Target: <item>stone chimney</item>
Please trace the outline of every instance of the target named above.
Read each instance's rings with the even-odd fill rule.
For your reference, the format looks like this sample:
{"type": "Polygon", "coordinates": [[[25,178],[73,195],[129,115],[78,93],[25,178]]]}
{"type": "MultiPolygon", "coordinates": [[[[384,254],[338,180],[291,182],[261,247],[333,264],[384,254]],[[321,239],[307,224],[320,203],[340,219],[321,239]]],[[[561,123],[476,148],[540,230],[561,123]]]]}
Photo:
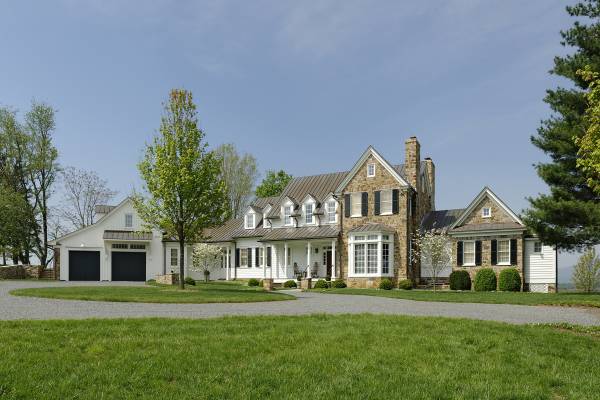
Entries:
{"type": "Polygon", "coordinates": [[[405,141],[405,174],[408,181],[418,193],[420,188],[419,184],[420,168],[420,145],[415,135],[405,141]]]}
{"type": "Polygon", "coordinates": [[[435,210],[435,166],[431,158],[427,157],[426,156],[425,161],[427,170],[426,171],[426,176],[427,176],[430,183],[431,189],[431,191],[430,196],[431,200],[430,204],[431,210],[435,210]]]}

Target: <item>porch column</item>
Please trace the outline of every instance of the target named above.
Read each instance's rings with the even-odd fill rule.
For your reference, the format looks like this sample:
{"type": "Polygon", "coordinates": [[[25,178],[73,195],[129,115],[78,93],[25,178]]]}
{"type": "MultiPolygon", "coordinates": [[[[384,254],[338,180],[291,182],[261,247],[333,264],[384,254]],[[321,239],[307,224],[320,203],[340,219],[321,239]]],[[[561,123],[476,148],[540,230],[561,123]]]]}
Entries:
{"type": "Polygon", "coordinates": [[[226,280],[229,281],[230,279],[230,246],[228,245],[225,249],[225,266],[226,280]]]}
{"type": "MultiPolygon", "coordinates": [[[[262,259],[263,274],[263,278],[265,278],[267,277],[266,268],[266,260],[267,258],[266,249],[265,245],[262,245],[263,256],[262,259]]],[[[257,250],[258,252],[258,249],[257,250]]]]}
{"type": "Polygon", "coordinates": [[[288,263],[288,253],[289,251],[287,242],[284,242],[284,275],[288,276],[287,275],[288,263]]]}
{"type": "Polygon", "coordinates": [[[307,243],[307,265],[308,263],[307,272],[307,278],[311,278],[311,256],[312,250],[311,243],[309,240],[307,243]]]}
{"type": "Polygon", "coordinates": [[[331,245],[332,251],[332,256],[331,265],[332,263],[331,270],[331,279],[334,280],[336,279],[336,240],[333,240],[331,245]]]}
{"type": "Polygon", "coordinates": [[[277,247],[274,245],[273,247],[272,245],[273,257],[269,272],[269,278],[272,279],[273,279],[273,268],[277,268],[279,263],[278,257],[277,254],[277,247]]]}

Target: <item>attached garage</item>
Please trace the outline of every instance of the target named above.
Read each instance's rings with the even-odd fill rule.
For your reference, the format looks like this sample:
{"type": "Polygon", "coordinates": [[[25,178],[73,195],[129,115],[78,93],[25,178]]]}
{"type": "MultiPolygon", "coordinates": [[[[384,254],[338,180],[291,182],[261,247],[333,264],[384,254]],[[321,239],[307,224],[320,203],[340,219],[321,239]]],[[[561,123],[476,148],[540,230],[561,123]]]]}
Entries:
{"type": "Polygon", "coordinates": [[[69,253],[69,281],[100,281],[100,251],[77,251],[71,250],[69,253]]]}
{"type": "Polygon", "coordinates": [[[146,252],[117,252],[113,251],[111,258],[112,281],[146,281],[146,252]]]}

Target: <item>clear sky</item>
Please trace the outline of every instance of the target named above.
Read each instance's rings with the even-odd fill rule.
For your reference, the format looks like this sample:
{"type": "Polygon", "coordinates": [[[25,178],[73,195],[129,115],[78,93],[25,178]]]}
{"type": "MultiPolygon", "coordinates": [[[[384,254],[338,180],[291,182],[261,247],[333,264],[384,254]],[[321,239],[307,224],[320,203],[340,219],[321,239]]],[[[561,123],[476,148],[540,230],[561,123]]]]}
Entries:
{"type": "Polygon", "coordinates": [[[1,60],[0,67],[0,104],[25,111],[33,98],[49,103],[58,109],[56,139],[61,164],[95,170],[123,197],[140,184],[136,167],[144,145],[158,131],[162,103],[173,86],[192,90],[198,105],[201,124],[212,147],[229,141],[258,159],[260,171],[281,168],[296,176],[347,170],[370,143],[392,163],[403,163],[405,139],[415,134],[422,144],[422,156],[432,156],[437,168],[437,209],[465,207],[484,185],[488,185],[518,213],[528,206],[525,198],[547,190],[531,166],[545,157],[528,139],[550,111],[542,100],[547,88],[569,84],[548,74],[554,56],[568,52],[560,44],[559,31],[572,25],[563,0],[521,0],[360,1],[136,1],[98,0],[30,1],[4,1],[0,15],[1,60]]]}

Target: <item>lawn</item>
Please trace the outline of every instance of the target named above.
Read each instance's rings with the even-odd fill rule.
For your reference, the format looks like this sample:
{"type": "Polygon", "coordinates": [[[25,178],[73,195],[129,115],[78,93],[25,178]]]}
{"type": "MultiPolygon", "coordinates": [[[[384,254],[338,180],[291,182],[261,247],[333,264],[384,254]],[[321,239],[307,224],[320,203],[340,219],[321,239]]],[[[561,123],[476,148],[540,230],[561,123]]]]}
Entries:
{"type": "Polygon", "coordinates": [[[357,289],[346,288],[344,289],[315,289],[311,290],[323,293],[343,294],[352,295],[364,295],[386,297],[422,301],[430,301],[472,303],[512,304],[527,305],[543,305],[566,306],[600,307],[600,293],[594,293],[590,294],[570,292],[554,293],[506,292],[476,292],[472,291],[464,292],[453,291],[411,290],[403,290],[357,289]]]}
{"type": "Polygon", "coordinates": [[[370,399],[490,398],[515,399],[598,399],[600,360],[600,338],[588,330],[570,332],[570,327],[518,326],[490,322],[437,318],[363,315],[338,316],[266,317],[234,317],[204,320],[163,319],[0,322],[0,336],[4,339],[0,351],[0,399],[216,399],[220,398],[325,399],[351,398],[370,399]]]}
{"type": "Polygon", "coordinates": [[[292,300],[296,298],[286,294],[267,292],[260,287],[249,287],[238,283],[212,282],[210,283],[199,283],[195,286],[186,285],[186,290],[181,290],[174,286],[155,285],[139,286],[89,286],[55,287],[17,289],[9,292],[14,295],[74,300],[112,301],[119,302],[170,303],[234,303],[292,300]]]}

